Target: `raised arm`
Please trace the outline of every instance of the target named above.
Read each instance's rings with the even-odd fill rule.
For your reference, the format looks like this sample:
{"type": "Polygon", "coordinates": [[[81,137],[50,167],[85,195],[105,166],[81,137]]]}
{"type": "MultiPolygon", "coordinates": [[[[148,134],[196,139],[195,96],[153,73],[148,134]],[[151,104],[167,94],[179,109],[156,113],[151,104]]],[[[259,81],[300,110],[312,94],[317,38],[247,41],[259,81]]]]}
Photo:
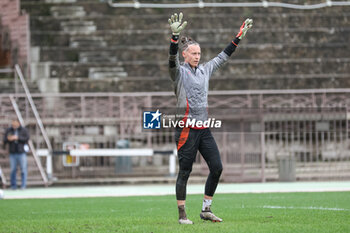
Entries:
{"type": "Polygon", "coordinates": [[[179,36],[181,31],[186,27],[187,23],[187,21],[186,21],[182,23],[183,14],[181,13],[180,12],[179,17],[175,12],[168,21],[170,25],[171,31],[172,29],[172,34],[169,53],[169,69],[170,77],[174,82],[178,77],[180,72],[179,71],[180,67],[179,63],[178,46],[179,36]]]}
{"type": "Polygon", "coordinates": [[[214,58],[205,65],[209,67],[208,68],[211,75],[214,72],[224,64],[232,54],[234,52],[240,41],[246,34],[248,30],[252,27],[253,23],[253,19],[246,19],[240,28],[240,30],[236,36],[226,48],[214,58]]]}

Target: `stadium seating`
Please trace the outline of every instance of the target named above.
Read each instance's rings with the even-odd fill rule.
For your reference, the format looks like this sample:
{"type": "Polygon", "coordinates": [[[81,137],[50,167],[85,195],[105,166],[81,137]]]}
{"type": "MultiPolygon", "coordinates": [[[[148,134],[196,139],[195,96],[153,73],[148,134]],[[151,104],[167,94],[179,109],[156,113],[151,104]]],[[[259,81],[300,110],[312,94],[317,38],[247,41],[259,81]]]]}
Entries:
{"type": "MultiPolygon", "coordinates": [[[[22,1],[22,7],[31,15],[31,31],[32,47],[40,47],[40,59],[36,65],[46,65],[49,70],[49,77],[35,77],[39,78],[55,78],[60,79],[60,92],[109,91],[171,91],[172,87],[168,79],[167,62],[170,32],[167,21],[174,9],[153,9],[111,8],[106,2],[92,1],[79,1],[72,3],[47,3],[43,1],[22,1]]],[[[222,50],[236,33],[245,17],[254,18],[254,26],[225,67],[215,74],[210,87],[214,90],[329,88],[349,87],[350,60],[347,55],[349,50],[348,8],[335,7],[304,11],[269,7],[271,8],[196,8],[183,10],[185,18],[190,22],[183,35],[189,35],[199,42],[202,48],[202,62],[207,61],[222,50]]],[[[319,1],[288,1],[296,4],[315,3],[319,1]]]]}

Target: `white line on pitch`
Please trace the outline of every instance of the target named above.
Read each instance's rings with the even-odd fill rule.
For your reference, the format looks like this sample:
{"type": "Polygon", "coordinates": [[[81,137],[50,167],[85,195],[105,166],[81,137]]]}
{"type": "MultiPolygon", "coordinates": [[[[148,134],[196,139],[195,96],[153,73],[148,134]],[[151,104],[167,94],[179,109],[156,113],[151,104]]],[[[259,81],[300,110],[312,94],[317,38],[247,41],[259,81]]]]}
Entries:
{"type": "Polygon", "coordinates": [[[280,206],[273,206],[265,205],[261,208],[276,209],[300,209],[317,210],[321,210],[338,211],[350,211],[349,209],[338,208],[334,208],[318,207],[296,207],[290,206],[292,207],[280,206]]]}

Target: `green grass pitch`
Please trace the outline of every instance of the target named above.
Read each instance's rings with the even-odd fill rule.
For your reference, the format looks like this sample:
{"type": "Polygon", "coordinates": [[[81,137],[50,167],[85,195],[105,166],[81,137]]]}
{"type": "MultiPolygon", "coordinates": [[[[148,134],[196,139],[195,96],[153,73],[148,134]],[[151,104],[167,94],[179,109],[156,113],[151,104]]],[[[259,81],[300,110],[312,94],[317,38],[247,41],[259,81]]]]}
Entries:
{"type": "Polygon", "coordinates": [[[192,225],[178,225],[177,220],[177,208],[174,196],[121,197],[91,198],[43,199],[26,199],[0,200],[0,232],[192,232],[322,232],[350,232],[350,192],[320,192],[316,193],[275,193],[253,194],[217,194],[214,199],[212,209],[214,213],[225,220],[221,223],[203,222],[199,217],[202,200],[202,195],[188,195],[186,207],[188,216],[196,224],[192,225]]]}

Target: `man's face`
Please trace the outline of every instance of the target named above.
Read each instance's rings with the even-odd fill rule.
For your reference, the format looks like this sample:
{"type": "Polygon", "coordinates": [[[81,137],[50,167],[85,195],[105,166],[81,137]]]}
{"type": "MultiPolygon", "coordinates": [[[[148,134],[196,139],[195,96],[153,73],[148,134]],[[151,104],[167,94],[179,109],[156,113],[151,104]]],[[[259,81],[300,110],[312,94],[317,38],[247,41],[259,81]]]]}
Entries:
{"type": "Polygon", "coordinates": [[[199,45],[193,44],[192,45],[188,45],[190,46],[184,51],[182,53],[185,62],[189,63],[192,68],[197,67],[199,63],[201,55],[201,50],[199,45]]]}
{"type": "Polygon", "coordinates": [[[18,120],[13,120],[12,123],[12,128],[16,129],[19,128],[20,124],[18,120]]]}

